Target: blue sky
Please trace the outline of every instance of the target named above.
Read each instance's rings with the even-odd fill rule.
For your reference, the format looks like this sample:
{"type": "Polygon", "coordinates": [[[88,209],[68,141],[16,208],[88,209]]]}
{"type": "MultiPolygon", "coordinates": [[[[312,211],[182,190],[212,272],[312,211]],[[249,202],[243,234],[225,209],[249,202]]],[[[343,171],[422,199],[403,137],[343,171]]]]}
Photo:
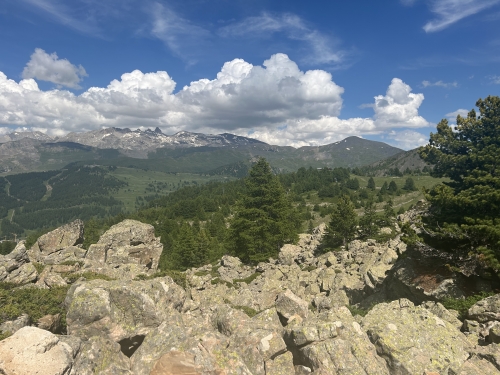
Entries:
{"type": "Polygon", "coordinates": [[[452,122],[458,113],[464,114],[473,107],[477,99],[500,94],[500,0],[365,0],[343,1],[190,0],[154,1],[120,0],[3,0],[0,15],[0,134],[22,129],[39,130],[55,135],[112,126],[135,128],[160,127],[167,135],[182,130],[209,133],[229,132],[254,137],[273,144],[298,146],[330,143],[352,135],[383,141],[407,150],[426,143],[437,122],[446,117],[452,122]]]}

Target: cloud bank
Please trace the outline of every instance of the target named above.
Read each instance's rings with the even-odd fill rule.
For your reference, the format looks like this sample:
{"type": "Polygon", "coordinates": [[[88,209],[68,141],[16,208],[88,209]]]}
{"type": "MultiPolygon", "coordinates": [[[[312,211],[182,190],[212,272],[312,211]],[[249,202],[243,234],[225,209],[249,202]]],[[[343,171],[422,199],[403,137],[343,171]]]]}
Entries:
{"type": "Polygon", "coordinates": [[[73,131],[86,131],[110,126],[135,128],[140,127],[160,127],[167,135],[182,130],[207,133],[229,132],[252,137],[274,144],[295,146],[327,144],[351,135],[383,134],[396,129],[419,128],[429,126],[428,122],[417,113],[424,99],[423,94],[412,93],[410,87],[397,77],[392,80],[385,95],[375,96],[373,104],[367,105],[375,110],[372,118],[339,119],[343,102],[342,95],[345,90],[334,82],[330,73],[322,70],[301,71],[297,65],[284,54],[276,54],[259,66],[255,66],[241,59],[235,59],[225,63],[214,80],[204,79],[195,81],[175,92],[176,84],[167,72],[144,73],[138,70],[125,74],[105,87],[93,87],[79,95],[60,89],[41,91],[34,78],[26,78],[17,83],[0,71],[0,126],[36,128],[57,135],[73,131]]]}

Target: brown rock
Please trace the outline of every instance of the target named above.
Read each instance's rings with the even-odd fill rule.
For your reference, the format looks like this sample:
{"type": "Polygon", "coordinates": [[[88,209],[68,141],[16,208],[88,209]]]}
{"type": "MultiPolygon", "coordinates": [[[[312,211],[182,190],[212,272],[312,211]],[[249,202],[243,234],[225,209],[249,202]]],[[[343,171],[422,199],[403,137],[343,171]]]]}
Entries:
{"type": "Polygon", "coordinates": [[[195,357],[194,354],[176,351],[172,351],[163,355],[157,362],[151,371],[150,375],[201,375],[196,366],[194,361],[195,357]]]}

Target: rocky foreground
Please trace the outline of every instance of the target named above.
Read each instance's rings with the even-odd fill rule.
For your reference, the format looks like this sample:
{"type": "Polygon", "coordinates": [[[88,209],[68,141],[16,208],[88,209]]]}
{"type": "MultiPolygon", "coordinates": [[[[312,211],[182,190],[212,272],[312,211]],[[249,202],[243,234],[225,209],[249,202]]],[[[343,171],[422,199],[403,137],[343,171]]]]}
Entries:
{"type": "MultiPolygon", "coordinates": [[[[25,315],[0,325],[0,330],[13,335],[0,342],[0,374],[76,375],[99,374],[114,375],[277,374],[428,374],[500,374],[500,293],[484,299],[470,308],[464,321],[459,320],[456,311],[446,309],[439,301],[449,297],[459,298],[491,289],[486,281],[474,276],[467,277],[439,267],[440,254],[422,245],[408,249],[398,236],[385,243],[353,241],[348,250],[316,256],[316,251],[325,230],[324,226],[317,227],[312,235],[302,234],[298,245],[286,245],[280,250],[279,258],[253,267],[243,265],[238,258],[224,256],[218,263],[186,271],[182,287],[167,276],[155,278],[162,247],[151,226],[130,219],[112,227],[87,251],[81,248],[84,232],[83,223],[77,221],[42,236],[29,251],[21,242],[11,254],[0,257],[0,281],[19,284],[21,288],[53,288],[71,284],[65,300],[67,334],[61,335],[60,316],[47,316],[34,323],[25,315]],[[365,316],[351,314],[363,308],[371,308],[365,316]],[[88,280],[88,274],[101,275],[100,279],[88,280]]],[[[413,218],[411,212],[398,218],[403,221],[413,218]]]]}

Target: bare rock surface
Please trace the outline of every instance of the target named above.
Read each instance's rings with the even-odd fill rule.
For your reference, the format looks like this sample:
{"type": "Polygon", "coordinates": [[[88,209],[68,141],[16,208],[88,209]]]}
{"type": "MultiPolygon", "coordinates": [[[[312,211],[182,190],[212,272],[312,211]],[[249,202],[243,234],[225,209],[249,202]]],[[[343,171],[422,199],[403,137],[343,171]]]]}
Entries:
{"type": "Polygon", "coordinates": [[[52,231],[41,236],[30,250],[30,257],[37,261],[43,261],[43,258],[52,254],[63,250],[68,247],[77,245],[83,243],[84,225],[82,220],[76,220],[73,222],[62,226],[52,231]]]}
{"type": "Polygon", "coordinates": [[[132,279],[137,273],[154,273],[157,269],[159,260],[163,247],[159,238],[155,237],[154,232],[154,226],[134,220],[125,220],[113,226],[101,236],[97,244],[91,245],[85,257],[86,263],[85,267],[89,270],[95,269],[98,271],[104,266],[111,266],[115,269],[125,268],[132,279]]]}
{"type": "Polygon", "coordinates": [[[375,346],[379,355],[387,360],[391,373],[398,374],[421,374],[425,372],[450,373],[457,373],[469,357],[472,346],[463,334],[451,324],[435,315],[425,308],[414,306],[412,302],[406,299],[402,299],[387,303],[377,304],[362,320],[362,327],[367,333],[371,341],[375,346]]]}
{"type": "Polygon", "coordinates": [[[45,330],[33,327],[24,327],[19,330],[13,335],[0,342],[0,373],[7,375],[61,375],[68,374],[72,366],[75,353],[74,348],[62,341],[55,335],[45,330]]]}
{"type": "Polygon", "coordinates": [[[25,245],[24,241],[20,241],[11,253],[6,255],[0,255],[0,282],[4,282],[18,284],[24,284],[32,282],[37,279],[38,273],[33,265],[30,261],[25,245]]]}

